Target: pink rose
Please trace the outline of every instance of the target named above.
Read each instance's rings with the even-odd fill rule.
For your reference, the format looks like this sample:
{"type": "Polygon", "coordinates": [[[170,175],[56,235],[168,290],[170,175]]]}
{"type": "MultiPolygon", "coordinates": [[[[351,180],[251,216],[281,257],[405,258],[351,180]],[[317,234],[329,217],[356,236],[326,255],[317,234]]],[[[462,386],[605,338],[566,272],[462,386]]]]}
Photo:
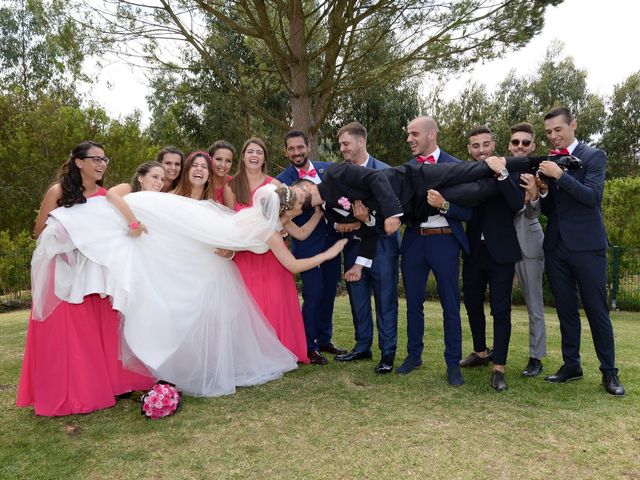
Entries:
{"type": "Polygon", "coordinates": [[[338,204],[340,204],[344,210],[350,210],[351,206],[351,204],[349,200],[345,197],[344,196],[338,199],[338,204]]]}

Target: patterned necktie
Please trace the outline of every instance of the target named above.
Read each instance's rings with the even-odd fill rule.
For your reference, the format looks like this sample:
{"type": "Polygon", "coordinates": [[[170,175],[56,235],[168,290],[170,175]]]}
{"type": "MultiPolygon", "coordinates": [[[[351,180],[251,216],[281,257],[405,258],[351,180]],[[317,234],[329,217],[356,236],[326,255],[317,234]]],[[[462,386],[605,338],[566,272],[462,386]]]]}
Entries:
{"type": "Polygon", "coordinates": [[[564,148],[560,149],[555,149],[549,150],[549,154],[552,155],[570,155],[570,153],[567,148],[564,148]]]}
{"type": "Polygon", "coordinates": [[[431,155],[427,157],[422,156],[418,156],[417,155],[416,160],[418,163],[422,163],[435,164],[436,162],[435,157],[434,159],[433,155],[431,155]]]}
{"type": "Polygon", "coordinates": [[[303,170],[305,169],[301,169],[298,171],[299,177],[301,179],[305,177],[305,176],[316,177],[317,173],[315,169],[310,169],[309,171],[303,170]]]}

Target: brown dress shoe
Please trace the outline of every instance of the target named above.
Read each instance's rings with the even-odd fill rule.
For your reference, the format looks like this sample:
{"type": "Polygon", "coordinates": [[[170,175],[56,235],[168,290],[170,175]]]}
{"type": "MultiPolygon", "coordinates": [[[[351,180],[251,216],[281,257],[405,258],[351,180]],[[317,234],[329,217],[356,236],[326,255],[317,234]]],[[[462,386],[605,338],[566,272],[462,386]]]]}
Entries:
{"type": "Polygon", "coordinates": [[[310,361],[311,364],[316,365],[324,365],[328,364],[328,359],[322,355],[319,351],[315,350],[313,350],[308,352],[308,357],[310,361]]]}
{"type": "Polygon", "coordinates": [[[472,352],[466,357],[459,362],[459,366],[467,368],[488,365],[492,361],[493,357],[493,352],[489,349],[486,357],[482,357],[478,356],[475,352],[472,352]]]}
{"type": "Polygon", "coordinates": [[[332,342],[327,343],[329,344],[322,345],[319,347],[319,351],[329,353],[335,355],[339,355],[347,353],[347,350],[338,347],[332,342]]]}

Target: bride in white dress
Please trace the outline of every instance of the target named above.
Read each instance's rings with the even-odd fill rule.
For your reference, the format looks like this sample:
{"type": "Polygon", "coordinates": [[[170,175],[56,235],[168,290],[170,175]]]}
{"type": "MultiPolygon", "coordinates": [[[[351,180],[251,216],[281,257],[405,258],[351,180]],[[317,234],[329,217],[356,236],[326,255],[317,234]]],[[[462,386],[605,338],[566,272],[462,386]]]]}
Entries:
{"type": "Polygon", "coordinates": [[[128,234],[129,228],[121,213],[104,198],[93,198],[71,209],[59,208],[51,212],[47,227],[39,238],[32,262],[34,316],[45,319],[60,300],[79,304],[85,295],[96,293],[111,296],[113,307],[124,315],[122,359],[125,364],[134,366],[138,359],[157,378],[171,382],[186,393],[197,396],[216,396],[234,393],[236,386],[256,385],[280,377],[286,372],[297,368],[296,357],[282,345],[246,290],[234,263],[213,253],[216,249],[245,250],[262,253],[270,248],[283,265],[294,273],[314,267],[340,253],[345,244],[342,240],[323,253],[307,259],[294,259],[280,236],[282,210],[292,210],[301,203],[287,187],[267,185],[255,192],[254,207],[236,213],[217,203],[155,192],[138,192],[127,195],[124,199],[139,222],[145,225],[148,233],[135,238],[128,234]]]}

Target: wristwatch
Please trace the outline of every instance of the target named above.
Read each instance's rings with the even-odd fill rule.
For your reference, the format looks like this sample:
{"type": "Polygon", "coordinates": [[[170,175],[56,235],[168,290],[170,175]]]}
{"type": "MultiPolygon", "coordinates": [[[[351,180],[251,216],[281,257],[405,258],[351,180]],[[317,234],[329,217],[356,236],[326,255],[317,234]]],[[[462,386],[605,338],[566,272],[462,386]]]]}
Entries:
{"type": "Polygon", "coordinates": [[[502,181],[508,178],[509,177],[509,173],[508,169],[505,168],[501,170],[498,177],[496,178],[500,181],[502,181]]]}
{"type": "Polygon", "coordinates": [[[450,207],[450,206],[449,202],[445,200],[439,209],[442,213],[446,214],[448,211],[450,207]]]}

